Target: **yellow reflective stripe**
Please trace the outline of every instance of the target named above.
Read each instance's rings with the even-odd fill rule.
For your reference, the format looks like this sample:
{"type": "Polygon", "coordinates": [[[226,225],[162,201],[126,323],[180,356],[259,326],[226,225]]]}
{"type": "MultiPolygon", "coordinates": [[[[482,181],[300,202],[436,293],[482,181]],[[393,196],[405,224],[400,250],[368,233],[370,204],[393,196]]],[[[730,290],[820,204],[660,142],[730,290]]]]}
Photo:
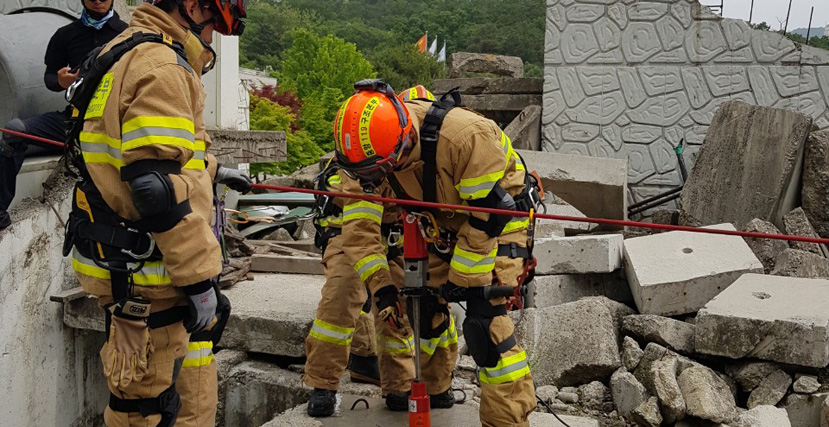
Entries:
{"type": "Polygon", "coordinates": [[[483,255],[465,250],[456,245],[454,250],[452,259],[450,264],[456,271],[467,274],[478,274],[491,272],[494,268],[495,264],[495,259],[497,252],[497,248],[492,249],[487,255],[483,255]]]}
{"type": "Polygon", "coordinates": [[[407,337],[405,341],[392,337],[384,337],[381,338],[380,343],[381,351],[390,354],[408,354],[413,352],[415,345],[413,336],[407,337]]]}
{"type": "Polygon", "coordinates": [[[529,218],[523,217],[513,217],[506,225],[503,230],[501,234],[502,235],[521,229],[528,228],[529,226],[529,218]]]}
{"type": "Polygon", "coordinates": [[[329,185],[337,185],[342,183],[342,178],[337,174],[335,174],[328,178],[328,181],[329,185]]]}
{"type": "Polygon", "coordinates": [[[103,134],[88,132],[81,132],[79,136],[80,147],[85,163],[106,163],[118,168],[122,167],[124,164],[121,153],[121,141],[103,134]]]}
{"type": "Polygon", "coordinates": [[[370,99],[366,104],[361,114],[359,125],[359,140],[362,149],[366,157],[370,158],[376,155],[376,153],[371,142],[370,133],[370,124],[374,113],[381,102],[379,97],[375,96],[370,99]]]}
{"type": "Polygon", "coordinates": [[[342,215],[333,215],[317,220],[317,224],[322,227],[337,226],[341,226],[343,223],[343,219],[342,215]]]}
{"type": "Polygon", "coordinates": [[[202,170],[206,169],[205,156],[206,158],[206,145],[205,141],[201,140],[196,140],[194,153],[192,159],[187,162],[183,168],[185,169],[202,170]]]}
{"type": "Polygon", "coordinates": [[[474,199],[478,199],[486,197],[492,189],[504,175],[504,171],[500,170],[492,173],[477,177],[461,179],[460,183],[455,187],[459,192],[461,198],[465,200],[474,199]]]}
{"type": "Polygon", "coordinates": [[[343,210],[343,221],[346,222],[358,219],[366,219],[374,221],[382,225],[382,217],[384,209],[382,205],[365,201],[361,201],[353,204],[346,205],[343,210]]]}
{"type": "Polygon", "coordinates": [[[458,337],[453,316],[449,315],[449,327],[438,337],[430,339],[428,341],[421,339],[420,344],[420,350],[430,355],[433,355],[437,348],[447,348],[452,344],[457,344],[458,340],[458,337]]]}
{"type": "Polygon", "coordinates": [[[514,158],[516,170],[521,171],[525,171],[526,169],[519,156],[515,151],[511,144],[511,140],[502,130],[501,135],[501,146],[507,160],[507,166],[508,166],[510,158],[514,158]]]}
{"type": "Polygon", "coordinates": [[[150,145],[165,145],[181,147],[192,151],[196,150],[193,121],[179,117],[166,117],[138,116],[126,122],[122,127],[122,152],[150,145]]]}
{"type": "MultiPolygon", "coordinates": [[[[173,284],[171,279],[167,273],[162,261],[146,262],[139,272],[133,273],[133,280],[136,285],[145,286],[165,286],[173,284]]],[[[75,249],[73,253],[72,265],[74,270],[78,273],[91,277],[106,280],[110,280],[111,276],[109,270],[98,266],[94,261],[83,256],[75,249]]],[[[133,263],[126,263],[130,269],[137,269],[139,264],[133,263]]]]}
{"type": "Polygon", "coordinates": [[[520,352],[505,358],[500,359],[497,365],[492,368],[479,367],[478,372],[479,379],[481,383],[492,384],[500,384],[516,380],[525,376],[530,373],[525,351],[520,352]]]}
{"type": "Polygon", "coordinates": [[[337,345],[346,346],[350,344],[352,340],[352,335],[354,331],[354,328],[348,328],[337,326],[319,319],[315,318],[311,329],[308,336],[322,341],[337,345]]]}
{"type": "Polygon", "coordinates": [[[376,272],[382,269],[389,270],[388,262],[385,255],[380,255],[375,254],[364,257],[353,266],[355,271],[360,278],[364,282],[376,272]]]}
{"type": "Polygon", "coordinates": [[[188,349],[183,362],[182,367],[198,367],[210,365],[214,358],[212,341],[197,341],[188,343],[188,349]]]}

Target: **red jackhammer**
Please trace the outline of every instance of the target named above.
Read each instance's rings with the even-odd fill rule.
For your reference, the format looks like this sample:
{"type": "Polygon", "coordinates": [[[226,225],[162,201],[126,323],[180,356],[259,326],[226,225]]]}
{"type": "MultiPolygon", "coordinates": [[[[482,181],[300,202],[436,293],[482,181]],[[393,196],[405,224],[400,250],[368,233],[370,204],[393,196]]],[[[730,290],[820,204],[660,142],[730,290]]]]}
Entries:
{"type": "Polygon", "coordinates": [[[430,293],[427,283],[428,275],[428,252],[423,227],[417,214],[406,212],[404,216],[404,288],[403,292],[412,302],[412,312],[410,321],[415,339],[415,378],[412,382],[409,400],[409,427],[430,427],[430,397],[427,392],[426,384],[422,379],[420,360],[420,341],[421,337],[420,324],[420,298],[430,293]]]}

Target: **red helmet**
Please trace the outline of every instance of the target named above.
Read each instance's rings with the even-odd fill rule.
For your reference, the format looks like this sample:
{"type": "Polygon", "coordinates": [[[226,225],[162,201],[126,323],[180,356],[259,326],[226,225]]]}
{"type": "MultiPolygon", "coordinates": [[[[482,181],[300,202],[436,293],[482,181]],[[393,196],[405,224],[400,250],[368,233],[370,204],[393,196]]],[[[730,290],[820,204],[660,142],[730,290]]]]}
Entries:
{"type": "Polygon", "coordinates": [[[337,113],[334,123],[335,146],[338,162],[342,169],[360,180],[365,184],[379,184],[385,176],[393,170],[404,150],[409,144],[409,137],[412,127],[408,111],[389,85],[378,79],[358,81],[354,86],[357,92],[344,102],[337,113]]]}
{"type": "Polygon", "coordinates": [[[239,36],[243,33],[245,26],[245,22],[241,19],[246,17],[246,0],[209,0],[210,7],[215,14],[215,30],[219,33],[225,35],[239,36]]]}
{"type": "Polygon", "coordinates": [[[422,100],[435,101],[434,95],[422,85],[416,85],[400,93],[399,96],[403,101],[422,100]]]}

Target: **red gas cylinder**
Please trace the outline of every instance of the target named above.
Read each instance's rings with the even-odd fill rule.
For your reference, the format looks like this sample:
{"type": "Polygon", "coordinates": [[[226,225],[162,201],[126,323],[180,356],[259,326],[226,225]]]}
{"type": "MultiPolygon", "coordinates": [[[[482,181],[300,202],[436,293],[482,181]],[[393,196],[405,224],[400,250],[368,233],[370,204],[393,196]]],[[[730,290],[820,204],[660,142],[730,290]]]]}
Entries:
{"type": "Polygon", "coordinates": [[[430,414],[430,397],[427,392],[426,383],[422,381],[413,381],[409,401],[409,427],[431,427],[430,414]]]}

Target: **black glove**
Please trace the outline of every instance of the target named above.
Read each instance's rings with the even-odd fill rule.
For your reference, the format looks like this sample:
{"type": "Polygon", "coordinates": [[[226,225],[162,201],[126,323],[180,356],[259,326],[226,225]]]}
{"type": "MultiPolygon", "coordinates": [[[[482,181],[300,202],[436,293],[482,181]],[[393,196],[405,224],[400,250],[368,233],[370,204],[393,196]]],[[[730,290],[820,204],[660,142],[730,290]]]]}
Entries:
{"type": "Polygon", "coordinates": [[[196,284],[184,287],[183,290],[186,295],[186,300],[190,311],[189,316],[185,320],[184,325],[188,333],[192,333],[201,331],[209,327],[215,316],[218,303],[217,296],[212,281],[207,280],[196,284]]]}
{"type": "Polygon", "coordinates": [[[216,174],[215,181],[225,185],[234,190],[244,194],[250,191],[252,182],[251,178],[236,169],[225,168],[219,164],[216,174]]]}
{"type": "Polygon", "coordinates": [[[388,285],[378,290],[374,295],[378,299],[377,303],[378,315],[393,328],[398,329],[403,329],[403,324],[401,318],[402,309],[399,303],[397,288],[393,285],[388,285]]]}

